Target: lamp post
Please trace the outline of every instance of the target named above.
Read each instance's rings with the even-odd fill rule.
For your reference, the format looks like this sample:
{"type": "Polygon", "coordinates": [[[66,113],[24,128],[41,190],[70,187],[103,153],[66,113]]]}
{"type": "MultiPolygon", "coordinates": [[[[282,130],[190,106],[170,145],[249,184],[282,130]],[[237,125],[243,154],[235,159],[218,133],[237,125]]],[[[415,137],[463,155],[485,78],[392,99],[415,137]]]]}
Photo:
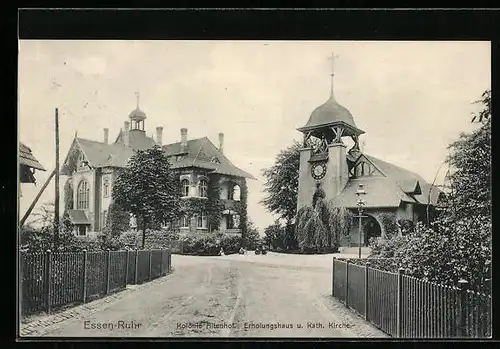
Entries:
{"type": "Polygon", "coordinates": [[[359,222],[359,227],[358,232],[359,236],[358,255],[359,258],[361,258],[362,234],[361,236],[362,228],[362,218],[367,216],[362,216],[364,209],[365,203],[363,199],[362,200],[362,196],[366,194],[365,190],[364,189],[363,184],[359,184],[358,187],[356,194],[358,198],[357,201],[358,212],[359,222]]]}

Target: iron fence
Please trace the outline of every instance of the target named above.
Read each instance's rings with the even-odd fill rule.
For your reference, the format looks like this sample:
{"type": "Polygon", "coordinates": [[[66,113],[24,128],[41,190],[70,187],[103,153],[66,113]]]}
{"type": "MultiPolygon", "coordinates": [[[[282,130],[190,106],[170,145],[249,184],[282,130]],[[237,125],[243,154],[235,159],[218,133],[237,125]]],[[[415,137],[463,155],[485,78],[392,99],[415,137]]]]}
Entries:
{"type": "Polygon", "coordinates": [[[42,253],[36,253],[20,252],[21,312],[23,316],[43,311],[48,312],[56,308],[89,301],[126,288],[126,284],[137,284],[157,278],[171,272],[171,250],[145,250],[125,251],[77,252],[53,253],[49,251],[42,253]]]}
{"type": "Polygon", "coordinates": [[[373,268],[370,262],[352,264],[347,260],[338,260],[333,258],[332,295],[386,333],[394,337],[409,338],[491,338],[491,296],[468,290],[464,281],[459,287],[451,287],[404,275],[403,269],[399,269],[398,274],[373,268]]]}

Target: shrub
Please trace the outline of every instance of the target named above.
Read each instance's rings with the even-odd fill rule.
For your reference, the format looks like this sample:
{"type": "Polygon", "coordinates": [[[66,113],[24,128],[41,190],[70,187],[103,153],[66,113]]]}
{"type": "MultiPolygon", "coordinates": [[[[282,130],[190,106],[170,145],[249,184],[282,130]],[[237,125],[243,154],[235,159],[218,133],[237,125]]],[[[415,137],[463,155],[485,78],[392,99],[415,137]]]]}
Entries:
{"type": "Polygon", "coordinates": [[[286,241],[287,233],[285,227],[281,225],[278,219],[271,225],[270,225],[263,230],[265,235],[263,239],[264,242],[268,247],[271,251],[283,251],[286,246],[286,241]]]}
{"type": "Polygon", "coordinates": [[[379,217],[387,238],[390,238],[398,234],[398,228],[395,214],[391,213],[381,213],[379,217]]]}
{"type": "Polygon", "coordinates": [[[414,231],[415,225],[413,221],[412,220],[404,219],[399,219],[397,222],[397,224],[401,230],[402,235],[406,235],[411,233],[414,231]]]}
{"type": "Polygon", "coordinates": [[[186,236],[181,239],[183,244],[183,253],[186,254],[204,256],[214,256],[219,254],[221,247],[223,248],[225,254],[237,253],[241,247],[242,241],[241,236],[237,235],[224,234],[219,232],[212,233],[191,235],[186,236]]]}

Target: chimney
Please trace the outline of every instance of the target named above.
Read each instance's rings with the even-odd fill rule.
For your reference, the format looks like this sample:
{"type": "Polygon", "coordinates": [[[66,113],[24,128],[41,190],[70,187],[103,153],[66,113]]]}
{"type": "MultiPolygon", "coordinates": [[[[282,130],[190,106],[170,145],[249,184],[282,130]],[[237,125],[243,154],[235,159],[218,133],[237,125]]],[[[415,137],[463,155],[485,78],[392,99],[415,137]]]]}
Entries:
{"type": "Polygon", "coordinates": [[[108,140],[109,130],[108,128],[105,128],[103,129],[104,133],[104,143],[107,144],[108,144],[108,140]]]}
{"type": "Polygon", "coordinates": [[[219,133],[219,149],[221,153],[223,153],[223,149],[224,137],[224,133],[219,133]]]}
{"type": "Polygon", "coordinates": [[[129,146],[129,137],[130,123],[129,121],[125,121],[124,124],[123,138],[124,144],[125,146],[129,146]]]}
{"type": "Polygon", "coordinates": [[[156,126],[156,143],[161,146],[162,146],[162,136],[163,128],[162,126],[158,126],[157,128],[156,126]]]}
{"type": "Polygon", "coordinates": [[[187,128],[181,128],[181,147],[184,148],[187,146],[187,128]]]}

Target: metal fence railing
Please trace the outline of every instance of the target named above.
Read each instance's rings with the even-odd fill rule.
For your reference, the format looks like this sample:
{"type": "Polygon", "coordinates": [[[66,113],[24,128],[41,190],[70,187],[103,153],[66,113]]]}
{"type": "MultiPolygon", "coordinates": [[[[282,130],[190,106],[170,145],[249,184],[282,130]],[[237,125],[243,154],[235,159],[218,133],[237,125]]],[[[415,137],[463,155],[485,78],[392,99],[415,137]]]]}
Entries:
{"type": "Polygon", "coordinates": [[[87,302],[125,288],[127,284],[139,284],[163,276],[171,272],[171,250],[140,250],[130,251],[74,252],[54,253],[48,251],[44,253],[33,253],[21,252],[20,260],[21,304],[21,315],[27,315],[43,311],[49,312],[53,309],[68,305],[87,302]]]}
{"type": "Polygon", "coordinates": [[[459,287],[451,287],[423,280],[410,276],[404,275],[404,269],[399,269],[398,273],[389,272],[374,268],[367,262],[353,264],[348,260],[340,260],[333,258],[332,295],[386,333],[394,337],[405,338],[488,338],[492,336],[491,313],[491,296],[466,289],[466,282],[459,287]]]}

